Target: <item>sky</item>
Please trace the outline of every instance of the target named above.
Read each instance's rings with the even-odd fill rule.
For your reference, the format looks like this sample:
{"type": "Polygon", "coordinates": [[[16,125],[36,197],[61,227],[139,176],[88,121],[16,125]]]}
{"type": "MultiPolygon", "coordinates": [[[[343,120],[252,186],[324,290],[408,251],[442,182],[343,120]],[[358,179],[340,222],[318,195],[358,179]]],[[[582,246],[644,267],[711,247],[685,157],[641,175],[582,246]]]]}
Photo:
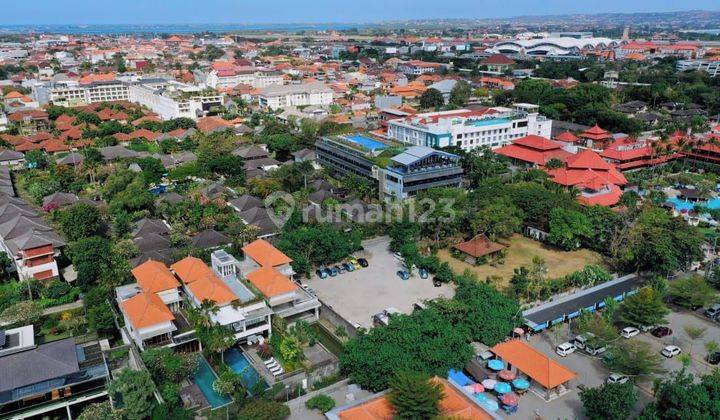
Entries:
{"type": "Polygon", "coordinates": [[[655,12],[685,10],[720,10],[720,1],[716,0],[476,0],[32,0],[22,1],[0,0],[0,24],[6,25],[21,24],[112,24],[231,23],[306,23],[349,22],[356,23],[395,20],[438,18],[484,18],[575,13],[623,12],[655,12]]]}

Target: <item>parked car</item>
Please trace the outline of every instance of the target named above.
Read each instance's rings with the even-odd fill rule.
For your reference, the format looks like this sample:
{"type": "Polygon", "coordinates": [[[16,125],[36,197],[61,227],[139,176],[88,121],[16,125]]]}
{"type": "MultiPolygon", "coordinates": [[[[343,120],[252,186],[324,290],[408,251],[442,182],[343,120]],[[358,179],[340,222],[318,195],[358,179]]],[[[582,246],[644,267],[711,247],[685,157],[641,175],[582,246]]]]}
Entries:
{"type": "Polygon", "coordinates": [[[333,267],[330,267],[326,270],[329,270],[329,275],[332,277],[334,277],[338,275],[339,273],[337,269],[333,267]]]}
{"type": "Polygon", "coordinates": [[[404,270],[400,270],[395,274],[403,280],[408,280],[410,277],[410,273],[404,270]]]}
{"type": "Polygon", "coordinates": [[[704,315],[708,317],[713,319],[720,315],[720,303],[716,303],[711,305],[704,311],[704,315]]]}
{"type": "Polygon", "coordinates": [[[601,354],[608,350],[605,346],[603,346],[596,344],[587,343],[584,350],[587,354],[594,356],[600,355],[601,354]]]}
{"type": "Polygon", "coordinates": [[[707,355],[706,359],[708,363],[714,365],[718,365],[720,362],[720,352],[714,352],[712,353],[707,355]]]}
{"type": "Polygon", "coordinates": [[[351,272],[355,270],[355,269],[354,265],[348,262],[346,262],[341,265],[345,268],[345,269],[347,272],[351,272]]]}
{"type": "Polygon", "coordinates": [[[596,336],[592,333],[588,332],[587,333],[581,334],[577,336],[573,339],[573,344],[579,349],[585,349],[588,340],[595,337],[596,336]]]}
{"type": "Polygon", "coordinates": [[[394,252],[393,255],[395,258],[399,260],[404,262],[404,258],[402,256],[399,252],[394,252]]]}
{"type": "Polygon", "coordinates": [[[668,358],[671,358],[681,353],[681,349],[678,347],[673,345],[669,345],[665,347],[664,347],[662,351],[661,352],[662,355],[668,358]]]}
{"type": "Polygon", "coordinates": [[[442,282],[440,280],[434,279],[433,280],[433,286],[436,287],[440,287],[442,286],[442,282]]]}
{"type": "Polygon", "coordinates": [[[359,258],[358,257],[357,262],[361,267],[368,267],[369,265],[367,259],[363,258],[359,258]]]}
{"type": "Polygon", "coordinates": [[[332,268],[335,268],[337,270],[339,274],[343,274],[345,272],[345,268],[341,265],[336,265],[332,268]]]}
{"type": "Polygon", "coordinates": [[[576,350],[576,346],[569,342],[565,342],[560,344],[556,347],[556,353],[561,356],[564,357],[572,353],[576,350]]]}
{"type": "Polygon", "coordinates": [[[319,278],[323,279],[327,278],[329,273],[327,269],[323,268],[320,268],[316,270],[316,274],[319,278]]]}
{"type": "Polygon", "coordinates": [[[421,279],[427,279],[429,274],[427,269],[423,268],[420,268],[419,270],[419,274],[421,279]]]}
{"type": "Polygon", "coordinates": [[[621,384],[626,383],[629,379],[629,377],[625,375],[615,373],[611,373],[608,378],[607,377],[606,383],[611,384],[621,384]]]}
{"type": "Polygon", "coordinates": [[[640,333],[640,330],[634,327],[626,327],[621,330],[621,331],[620,335],[625,338],[628,339],[637,335],[640,333]]]}
{"type": "Polygon", "coordinates": [[[349,262],[357,269],[361,268],[361,266],[357,259],[350,259],[349,262]]]}
{"type": "Polygon", "coordinates": [[[660,338],[672,335],[673,331],[669,328],[664,326],[659,326],[652,330],[651,333],[654,336],[660,338]]]}

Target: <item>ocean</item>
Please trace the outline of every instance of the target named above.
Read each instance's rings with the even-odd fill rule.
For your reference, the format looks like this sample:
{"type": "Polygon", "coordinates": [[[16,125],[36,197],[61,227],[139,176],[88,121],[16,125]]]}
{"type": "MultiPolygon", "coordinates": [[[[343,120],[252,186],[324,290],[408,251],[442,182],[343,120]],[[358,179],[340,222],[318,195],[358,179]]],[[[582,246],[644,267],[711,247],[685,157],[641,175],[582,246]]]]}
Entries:
{"type": "Polygon", "coordinates": [[[295,24],[124,24],[102,25],[0,25],[0,33],[39,33],[73,35],[104,35],[121,35],[126,34],[131,35],[154,34],[185,34],[209,32],[214,33],[239,32],[253,31],[288,32],[333,30],[345,30],[353,28],[365,28],[372,25],[365,23],[299,23],[295,24]]]}

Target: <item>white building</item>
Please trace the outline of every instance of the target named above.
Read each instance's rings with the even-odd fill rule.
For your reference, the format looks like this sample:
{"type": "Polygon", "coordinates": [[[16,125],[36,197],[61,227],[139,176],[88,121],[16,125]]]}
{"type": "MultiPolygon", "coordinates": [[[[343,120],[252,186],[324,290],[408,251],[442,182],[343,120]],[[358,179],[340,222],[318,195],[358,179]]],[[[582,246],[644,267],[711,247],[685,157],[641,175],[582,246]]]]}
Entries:
{"type": "Polygon", "coordinates": [[[278,109],[292,106],[323,105],[330,105],[333,101],[333,93],[332,89],[323,83],[319,82],[313,83],[269,86],[263,89],[259,96],[259,105],[264,108],[278,109]]]}
{"type": "Polygon", "coordinates": [[[439,147],[456,146],[466,150],[470,150],[481,147],[497,148],[509,144],[512,140],[532,134],[550,138],[552,121],[539,114],[537,105],[527,104],[515,104],[514,108],[496,107],[476,111],[464,109],[420,114],[388,121],[388,137],[403,143],[418,146],[439,147]]]}
{"type": "Polygon", "coordinates": [[[206,82],[207,86],[215,89],[232,88],[240,84],[249,85],[256,89],[261,89],[270,86],[281,85],[285,82],[281,72],[252,67],[236,67],[225,69],[214,69],[207,75],[206,82]]]}
{"type": "Polygon", "coordinates": [[[720,60],[679,60],[676,65],[676,69],[679,71],[686,71],[699,70],[707,72],[711,77],[717,77],[720,73],[720,60]]]}
{"type": "Polygon", "coordinates": [[[206,115],[211,108],[223,106],[223,95],[219,94],[214,91],[202,90],[198,87],[171,80],[161,79],[146,79],[129,84],[129,100],[140,104],[149,108],[165,120],[183,117],[190,118],[195,120],[206,115]]]}
{"type": "Polygon", "coordinates": [[[101,81],[92,82],[88,84],[81,84],[77,81],[71,80],[65,80],[47,85],[43,84],[39,84],[33,87],[35,97],[41,104],[51,102],[56,105],[70,107],[83,106],[98,102],[129,100],[129,90],[127,85],[122,82],[117,80],[101,81]]]}

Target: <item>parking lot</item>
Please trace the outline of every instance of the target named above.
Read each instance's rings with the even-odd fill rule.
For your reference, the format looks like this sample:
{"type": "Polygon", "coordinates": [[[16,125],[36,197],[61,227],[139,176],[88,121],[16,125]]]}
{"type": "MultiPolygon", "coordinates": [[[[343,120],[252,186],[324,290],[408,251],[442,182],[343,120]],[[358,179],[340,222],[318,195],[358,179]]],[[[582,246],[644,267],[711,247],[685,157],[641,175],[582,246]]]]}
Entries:
{"type": "MultiPolygon", "coordinates": [[[[544,332],[531,337],[530,344],[558,362],[577,373],[572,392],[550,402],[546,402],[531,394],[521,397],[518,414],[520,418],[533,418],[537,409],[543,418],[575,418],[578,412],[582,412],[582,403],[580,399],[578,386],[595,387],[601,385],[611,372],[603,365],[599,357],[593,357],[579,350],[565,357],[555,354],[555,348],[559,343],[572,340],[575,335],[570,330],[568,324],[564,324],[555,332],[544,332]]],[[[673,334],[663,338],[656,338],[647,331],[629,339],[647,342],[658,355],[665,345],[675,345],[681,348],[683,353],[693,354],[688,371],[697,377],[709,373],[712,368],[704,359],[707,352],[705,346],[707,342],[713,341],[720,344],[720,325],[702,316],[700,311],[695,313],[672,307],[673,311],[667,317],[667,326],[673,330],[673,334]],[[706,328],[705,335],[692,343],[685,330],[686,326],[706,328]]],[[[652,379],[639,384],[639,404],[635,407],[639,413],[647,403],[652,402],[652,379]]],[[[676,356],[670,359],[662,357],[665,374],[660,375],[666,377],[683,368],[679,358],[676,356]]]]}
{"type": "Polygon", "coordinates": [[[416,269],[409,280],[403,281],[396,275],[397,271],[403,269],[402,263],[388,250],[389,238],[381,237],[363,242],[364,251],[355,254],[366,258],[369,263],[368,267],[322,279],[314,275],[304,282],[314,289],[320,299],[348,321],[366,328],[372,327],[372,316],[390,307],[396,308],[404,313],[411,313],[414,303],[443,296],[449,298],[454,295],[454,288],[450,285],[444,284],[440,287],[434,287],[432,283],[432,275],[426,279],[421,279],[416,269]]]}

